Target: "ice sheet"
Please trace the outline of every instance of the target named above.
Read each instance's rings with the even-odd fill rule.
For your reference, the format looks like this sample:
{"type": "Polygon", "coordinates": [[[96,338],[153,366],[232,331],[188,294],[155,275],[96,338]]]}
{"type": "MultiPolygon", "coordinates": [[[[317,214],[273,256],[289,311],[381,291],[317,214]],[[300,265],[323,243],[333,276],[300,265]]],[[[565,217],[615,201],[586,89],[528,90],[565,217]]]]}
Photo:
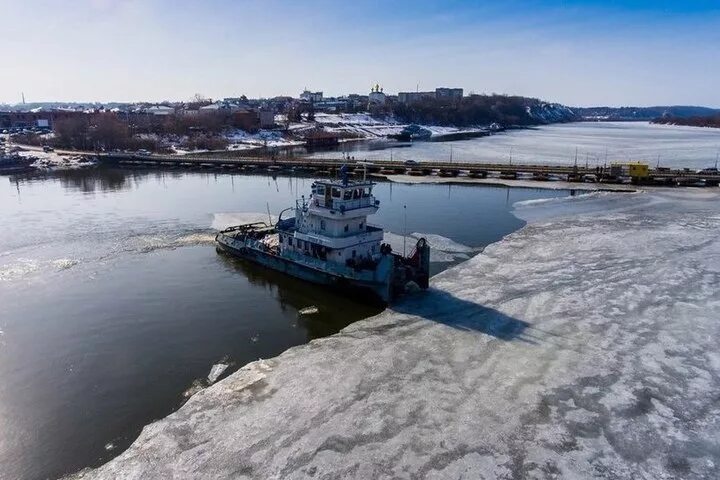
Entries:
{"type": "Polygon", "coordinates": [[[595,196],[581,201],[589,206],[572,215],[565,207],[575,202],[535,204],[536,220],[473,258],[434,277],[429,292],[412,296],[375,317],[353,324],[336,335],[290,349],[275,359],[255,362],[193,396],[179,411],[147,427],[129,449],[99,469],[83,472],[78,478],[448,478],[720,478],[720,365],[717,358],[720,307],[720,193],[676,191],[634,195],[595,196]],[[560,218],[536,212],[562,206],[560,218]]]}

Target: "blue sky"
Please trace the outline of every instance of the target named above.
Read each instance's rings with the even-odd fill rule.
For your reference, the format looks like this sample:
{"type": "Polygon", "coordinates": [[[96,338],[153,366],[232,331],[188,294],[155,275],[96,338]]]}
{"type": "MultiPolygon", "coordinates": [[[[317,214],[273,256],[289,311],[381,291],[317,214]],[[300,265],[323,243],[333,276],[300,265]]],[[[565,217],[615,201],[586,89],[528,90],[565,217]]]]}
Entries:
{"type": "Polygon", "coordinates": [[[497,1],[390,1],[368,0],[341,1],[117,0],[32,1],[0,0],[0,102],[17,102],[22,91],[30,101],[88,101],[185,100],[197,93],[212,97],[296,95],[305,87],[331,95],[366,91],[377,81],[389,92],[449,86],[462,86],[467,92],[520,94],[573,105],[625,105],[690,104],[720,107],[720,0],[708,1],[599,1],[521,0],[497,1]]]}

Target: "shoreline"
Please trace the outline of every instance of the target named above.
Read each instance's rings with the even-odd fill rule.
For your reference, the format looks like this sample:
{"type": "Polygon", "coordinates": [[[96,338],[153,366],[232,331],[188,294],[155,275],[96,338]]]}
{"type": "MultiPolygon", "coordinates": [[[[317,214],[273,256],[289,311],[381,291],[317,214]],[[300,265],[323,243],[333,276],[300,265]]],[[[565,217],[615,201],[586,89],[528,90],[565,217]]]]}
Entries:
{"type": "Polygon", "coordinates": [[[578,183],[564,181],[560,180],[556,181],[540,181],[521,179],[511,180],[513,179],[489,178],[449,177],[426,176],[394,175],[375,174],[372,176],[382,177],[391,182],[407,184],[442,184],[504,186],[509,187],[554,190],[572,190],[595,191],[618,192],[634,193],[643,190],[630,185],[618,184],[578,183]]]}
{"type": "Polygon", "coordinates": [[[176,412],[145,427],[131,447],[105,465],[69,476],[74,479],[199,477],[270,478],[325,476],[364,478],[413,475],[424,478],[535,475],[550,470],[563,477],[670,476],[680,464],[685,478],[709,477],[719,473],[720,460],[714,453],[720,426],[711,420],[688,427],[681,418],[714,415],[703,412],[720,378],[720,357],[713,353],[718,305],[713,301],[717,280],[706,280],[720,263],[720,210],[717,192],[671,190],[634,196],[589,197],[582,200],[584,211],[557,217],[543,204],[526,205],[520,215],[545,212],[527,225],[486,248],[484,252],[432,278],[429,292],[407,299],[380,314],[352,324],[336,334],[289,349],[273,359],[253,362],[194,396],[176,412]],[[714,355],[705,362],[693,361],[699,355],[714,355]],[[645,245],[629,252],[627,245],[645,245]]]}

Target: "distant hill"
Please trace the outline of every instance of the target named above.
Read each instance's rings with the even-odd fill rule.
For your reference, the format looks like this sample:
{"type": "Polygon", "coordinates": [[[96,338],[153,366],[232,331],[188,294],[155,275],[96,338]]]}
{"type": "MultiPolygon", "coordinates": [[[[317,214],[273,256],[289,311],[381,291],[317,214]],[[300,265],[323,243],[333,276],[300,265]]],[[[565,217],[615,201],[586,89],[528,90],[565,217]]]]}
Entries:
{"type": "Polygon", "coordinates": [[[720,114],[720,109],[716,109],[698,106],[663,106],[641,107],[606,107],[573,107],[573,111],[583,120],[620,121],[639,121],[643,120],[650,121],[659,118],[665,117],[684,118],[710,116],[720,114]]]}

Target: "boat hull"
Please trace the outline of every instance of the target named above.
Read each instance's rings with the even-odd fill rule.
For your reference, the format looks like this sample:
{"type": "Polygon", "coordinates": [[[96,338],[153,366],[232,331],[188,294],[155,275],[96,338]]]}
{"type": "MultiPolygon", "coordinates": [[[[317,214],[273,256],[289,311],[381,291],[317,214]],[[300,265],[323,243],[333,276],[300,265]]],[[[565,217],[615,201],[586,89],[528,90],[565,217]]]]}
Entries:
{"type": "Polygon", "coordinates": [[[373,302],[383,305],[389,304],[391,298],[391,287],[390,282],[366,282],[348,278],[329,272],[317,269],[268,252],[259,250],[238,242],[233,242],[231,238],[219,235],[217,239],[218,249],[237,257],[312,283],[325,286],[338,291],[360,295],[373,302]]]}

